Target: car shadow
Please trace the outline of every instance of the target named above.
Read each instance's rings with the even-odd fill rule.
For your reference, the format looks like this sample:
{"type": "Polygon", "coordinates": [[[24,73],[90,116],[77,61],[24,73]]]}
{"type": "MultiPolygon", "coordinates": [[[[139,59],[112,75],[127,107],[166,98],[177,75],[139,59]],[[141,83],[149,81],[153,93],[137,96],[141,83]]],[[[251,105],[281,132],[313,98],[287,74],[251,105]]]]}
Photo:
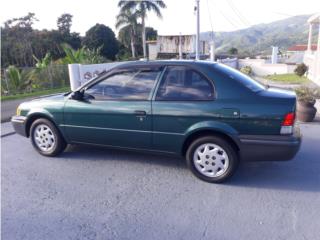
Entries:
{"type": "Polygon", "coordinates": [[[289,162],[278,162],[244,163],[240,165],[238,171],[230,181],[225,184],[236,187],[264,188],[279,190],[292,190],[299,191],[320,192],[320,174],[319,176],[320,170],[318,166],[317,171],[312,171],[304,166],[299,166],[301,165],[296,163],[300,160],[296,159],[289,162]]]}
{"type": "MultiPolygon", "coordinates": [[[[229,186],[236,187],[261,188],[265,189],[286,190],[320,192],[320,159],[318,159],[320,155],[320,148],[315,144],[308,144],[312,139],[306,139],[303,144],[302,148],[293,160],[281,162],[245,162],[241,163],[235,175],[228,181],[224,184],[229,186]]],[[[187,170],[186,164],[184,159],[176,156],[164,155],[156,155],[149,153],[145,153],[123,150],[103,148],[103,147],[70,145],[60,158],[68,160],[78,160],[107,161],[119,161],[136,162],[144,164],[159,165],[165,167],[173,167],[187,170]]]]}
{"type": "MultiPolygon", "coordinates": [[[[309,191],[312,192],[320,192],[320,141],[317,132],[313,135],[309,132],[303,139],[301,147],[295,158],[289,161],[279,162],[254,162],[241,164],[236,174],[228,184],[232,186],[260,188],[267,188],[283,190],[309,191]]],[[[305,132],[314,130],[314,128],[307,129],[304,127],[305,132]]]]}

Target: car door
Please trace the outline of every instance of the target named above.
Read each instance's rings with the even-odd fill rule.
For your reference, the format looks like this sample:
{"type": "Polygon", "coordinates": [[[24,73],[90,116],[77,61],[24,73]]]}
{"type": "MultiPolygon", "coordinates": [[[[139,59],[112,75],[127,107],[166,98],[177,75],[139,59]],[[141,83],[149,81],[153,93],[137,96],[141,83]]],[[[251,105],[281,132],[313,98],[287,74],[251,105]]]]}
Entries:
{"type": "Polygon", "coordinates": [[[76,143],[88,143],[133,148],[150,148],[152,139],[151,124],[152,126],[151,103],[150,98],[157,79],[162,71],[159,67],[153,68],[130,67],[130,68],[119,70],[91,86],[85,90],[85,94],[92,96],[93,99],[82,101],[70,99],[65,103],[64,118],[64,124],[65,130],[70,141],[76,143]]]}
{"type": "Polygon", "coordinates": [[[179,151],[187,130],[194,124],[208,120],[214,120],[219,118],[219,107],[215,105],[214,99],[215,97],[213,82],[204,76],[203,74],[196,70],[187,66],[168,66],[165,71],[154,98],[152,102],[153,118],[153,128],[154,132],[153,139],[153,145],[155,149],[163,151],[174,152],[179,151]]]}

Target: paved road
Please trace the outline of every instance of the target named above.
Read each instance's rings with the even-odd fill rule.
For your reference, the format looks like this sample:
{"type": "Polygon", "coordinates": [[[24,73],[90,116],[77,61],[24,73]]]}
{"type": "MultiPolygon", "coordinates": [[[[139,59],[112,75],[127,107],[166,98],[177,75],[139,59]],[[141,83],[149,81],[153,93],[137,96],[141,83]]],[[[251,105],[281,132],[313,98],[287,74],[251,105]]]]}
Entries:
{"type": "Polygon", "coordinates": [[[30,99],[17,99],[19,100],[14,100],[2,101],[1,104],[1,123],[9,121],[11,118],[11,116],[15,115],[16,111],[17,108],[19,104],[25,101],[27,101],[30,99]]]}
{"type": "Polygon", "coordinates": [[[186,168],[184,162],[180,159],[84,147],[71,147],[59,158],[48,158],[38,155],[31,147],[28,139],[13,135],[2,138],[2,239],[9,239],[184,239],[260,239],[309,239],[313,240],[320,239],[319,233],[320,223],[319,211],[320,207],[320,125],[315,124],[302,125],[304,139],[301,150],[293,161],[279,162],[242,164],[238,172],[229,183],[222,185],[208,184],[193,177],[186,168]]]}

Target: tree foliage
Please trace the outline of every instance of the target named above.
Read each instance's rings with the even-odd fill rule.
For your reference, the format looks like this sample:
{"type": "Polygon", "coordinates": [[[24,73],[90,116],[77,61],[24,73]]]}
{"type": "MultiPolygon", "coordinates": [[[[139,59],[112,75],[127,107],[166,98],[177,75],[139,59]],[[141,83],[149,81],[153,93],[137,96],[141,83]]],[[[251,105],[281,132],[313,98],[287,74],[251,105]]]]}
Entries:
{"type": "Polygon", "coordinates": [[[85,47],[75,50],[66,44],[62,46],[66,56],[64,58],[60,59],[60,63],[63,64],[71,64],[75,63],[88,64],[94,64],[103,62],[106,60],[100,55],[101,49],[101,47],[91,50],[85,47]]]}
{"type": "Polygon", "coordinates": [[[238,53],[238,49],[234,47],[233,47],[231,48],[230,48],[228,52],[230,53],[228,54],[237,55],[238,53]]]}
{"type": "Polygon", "coordinates": [[[146,57],[146,32],[145,21],[148,12],[153,12],[160,18],[162,18],[161,10],[159,9],[164,8],[166,8],[166,5],[163,0],[156,0],[152,1],[148,0],[144,1],[136,1],[120,0],[118,3],[118,7],[121,7],[120,11],[123,12],[130,11],[134,10],[139,12],[139,16],[141,19],[141,24],[142,28],[141,35],[142,39],[143,55],[145,59],[146,57]]]}
{"type": "MultiPolygon", "coordinates": [[[[118,34],[118,39],[119,41],[125,48],[130,49],[130,28],[126,26],[126,27],[121,28],[118,34]]],[[[135,39],[135,44],[136,54],[141,56],[142,54],[143,56],[142,36],[141,35],[142,31],[142,27],[141,24],[137,24],[135,39]]],[[[146,40],[156,40],[157,38],[157,30],[151,27],[146,27],[146,40]]]]}
{"type": "Polygon", "coordinates": [[[101,46],[101,55],[106,58],[111,60],[115,60],[115,57],[118,52],[119,49],[118,42],[113,31],[108,27],[102,24],[97,24],[91,28],[87,31],[82,43],[86,47],[91,50],[97,49],[101,46]]]}
{"type": "MultiPolygon", "coordinates": [[[[122,11],[117,15],[116,20],[116,28],[120,28],[121,27],[126,28],[126,34],[129,35],[130,39],[130,44],[132,56],[134,59],[136,56],[136,41],[137,35],[136,37],[137,31],[137,19],[140,13],[141,12],[137,11],[133,12],[132,10],[125,10],[127,11],[122,11]]],[[[126,47],[129,48],[128,44],[126,47]]]]}
{"type": "Polygon", "coordinates": [[[66,13],[64,14],[62,14],[57,20],[57,24],[59,32],[61,32],[63,34],[70,34],[70,30],[72,25],[72,17],[74,17],[70,14],[66,13]]]}
{"type": "MultiPolygon", "coordinates": [[[[53,61],[65,56],[61,44],[66,43],[76,49],[81,48],[81,39],[78,33],[62,32],[58,30],[34,30],[32,27],[36,20],[34,13],[30,13],[26,16],[12,19],[5,22],[4,27],[0,29],[2,33],[1,58],[2,66],[6,67],[13,65],[20,67],[34,66],[37,62],[35,58],[40,59],[44,58],[49,52],[53,61]]],[[[71,27],[71,17],[69,23],[71,27]]],[[[64,16],[63,19],[67,19],[64,16]]]]}
{"type": "Polygon", "coordinates": [[[298,65],[297,66],[294,71],[296,75],[300,76],[300,77],[304,75],[307,71],[308,70],[308,66],[303,63],[302,63],[298,65]]]}

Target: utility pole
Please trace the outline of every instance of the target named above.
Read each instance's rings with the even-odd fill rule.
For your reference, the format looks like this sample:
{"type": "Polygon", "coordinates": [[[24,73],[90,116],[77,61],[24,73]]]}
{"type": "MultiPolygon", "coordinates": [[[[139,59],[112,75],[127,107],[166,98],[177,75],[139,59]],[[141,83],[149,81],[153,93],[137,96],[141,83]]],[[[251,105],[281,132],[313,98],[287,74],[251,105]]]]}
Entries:
{"type": "Polygon", "coordinates": [[[181,60],[183,58],[182,49],[182,40],[181,33],[180,31],[179,38],[179,59],[181,60]]]}
{"type": "Polygon", "coordinates": [[[196,0],[196,16],[197,20],[196,29],[196,60],[199,60],[200,59],[199,55],[200,37],[200,11],[199,7],[200,3],[199,5],[200,0],[196,0]]]}
{"type": "Polygon", "coordinates": [[[210,43],[210,61],[214,62],[215,56],[215,52],[214,54],[215,50],[214,42],[213,39],[210,43]]]}

